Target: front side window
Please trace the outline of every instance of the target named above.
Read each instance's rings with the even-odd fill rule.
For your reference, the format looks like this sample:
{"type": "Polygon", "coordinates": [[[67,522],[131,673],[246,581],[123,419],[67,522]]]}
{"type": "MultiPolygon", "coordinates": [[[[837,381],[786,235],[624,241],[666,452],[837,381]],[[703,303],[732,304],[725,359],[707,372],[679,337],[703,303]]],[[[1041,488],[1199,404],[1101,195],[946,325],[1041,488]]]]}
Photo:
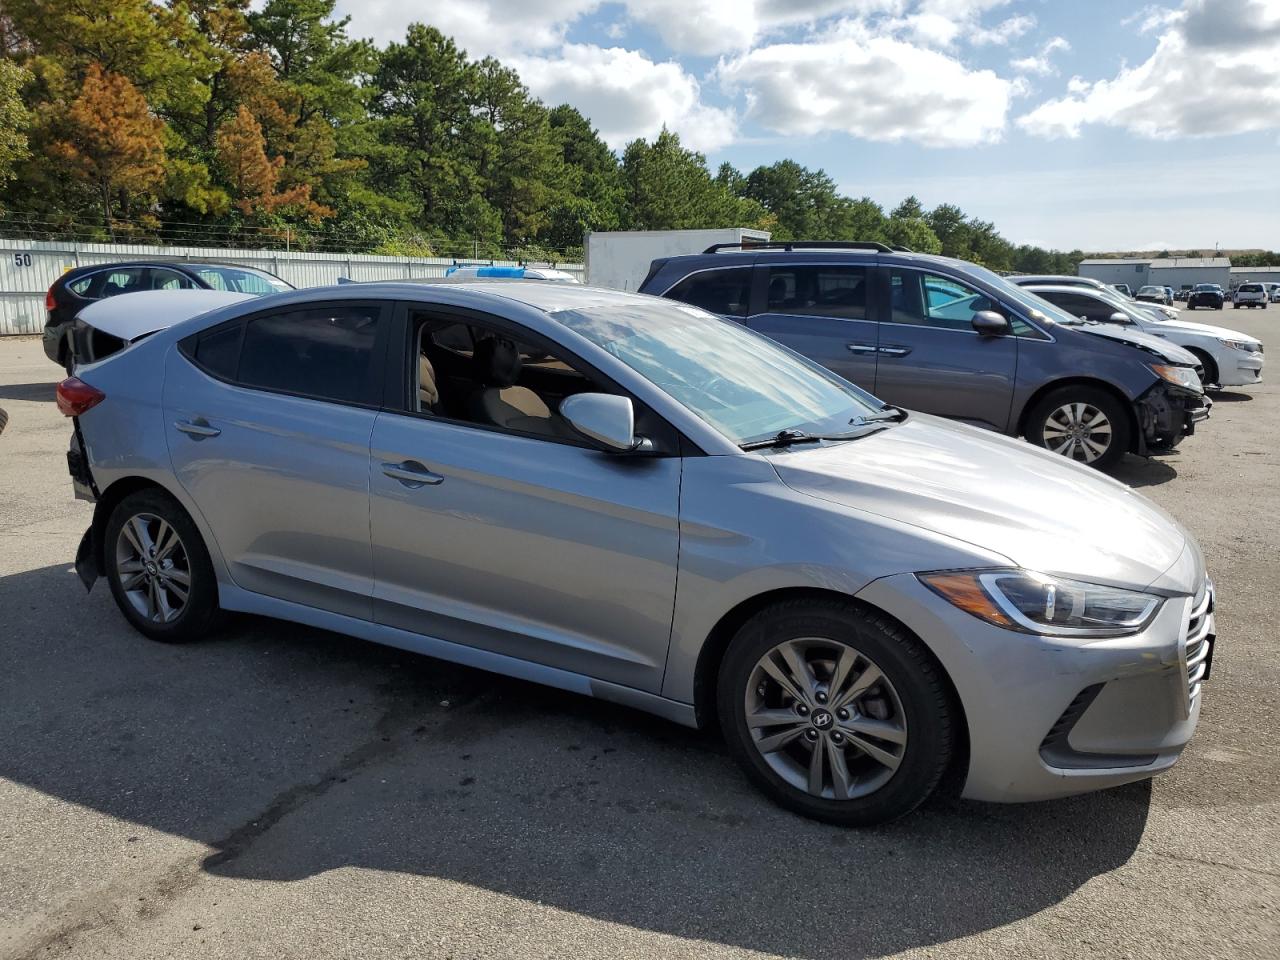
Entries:
{"type": "Polygon", "coordinates": [[[723,316],[745,317],[748,311],[750,296],[752,268],[746,266],[741,267],[702,271],[692,274],[681,281],[664,295],[668,298],[684,302],[723,316]]]}
{"type": "Polygon", "coordinates": [[[252,318],[245,325],[235,380],[243,385],[345,403],[376,403],[374,377],[374,348],[381,311],[377,306],[338,304],[252,318]]]}
{"type": "Polygon", "coordinates": [[[551,317],[602,348],[735,443],[766,439],[786,429],[821,435],[848,433],[851,427],[884,407],[877,399],[809,361],[740,326],[693,307],[657,301],[647,304],[631,301],[614,305],[599,304],[587,309],[556,311],[551,317]]]}
{"type": "Polygon", "coordinates": [[[578,443],[582,440],[558,412],[561,401],[572,394],[599,390],[593,379],[561,355],[515,337],[506,331],[479,324],[436,318],[428,314],[416,317],[413,405],[414,411],[542,439],[578,443]]]}
{"type": "Polygon", "coordinates": [[[287,283],[262,272],[241,268],[202,265],[194,268],[194,272],[212,289],[250,294],[260,296],[292,289],[287,283]]]}
{"type": "Polygon", "coordinates": [[[973,332],[972,317],[979,311],[994,311],[1004,313],[1000,306],[980,291],[951,278],[914,270],[893,268],[890,275],[891,293],[891,321],[897,323],[973,332]]]}
{"type": "Polygon", "coordinates": [[[839,319],[866,319],[867,291],[867,269],[859,266],[819,265],[776,265],[768,267],[766,311],[772,313],[827,317],[839,319]]]}

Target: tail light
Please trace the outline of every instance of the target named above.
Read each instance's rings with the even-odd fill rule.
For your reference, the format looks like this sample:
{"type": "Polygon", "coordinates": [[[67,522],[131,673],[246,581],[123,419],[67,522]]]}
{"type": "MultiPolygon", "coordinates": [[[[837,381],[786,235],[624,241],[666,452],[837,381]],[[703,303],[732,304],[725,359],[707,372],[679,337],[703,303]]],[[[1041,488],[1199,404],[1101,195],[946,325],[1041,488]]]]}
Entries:
{"type": "Polygon", "coordinates": [[[51,311],[57,308],[58,304],[54,292],[54,287],[51,286],[46,293],[45,304],[46,310],[51,311]]]}
{"type": "Polygon", "coordinates": [[[83,414],[106,398],[103,392],[76,377],[70,377],[58,384],[56,392],[58,410],[65,416],[74,417],[83,414]]]}

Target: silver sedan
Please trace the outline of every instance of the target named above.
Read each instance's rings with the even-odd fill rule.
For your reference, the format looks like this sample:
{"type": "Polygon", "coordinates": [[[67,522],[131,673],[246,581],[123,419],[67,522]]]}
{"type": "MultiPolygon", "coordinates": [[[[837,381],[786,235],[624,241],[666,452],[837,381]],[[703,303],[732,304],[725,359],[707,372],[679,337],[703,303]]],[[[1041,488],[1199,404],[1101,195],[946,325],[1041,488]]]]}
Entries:
{"type": "Polygon", "coordinates": [[[125,348],[59,385],[59,407],[75,420],[69,462],[77,493],[97,503],[76,564],[87,586],[104,575],[124,616],[148,638],[189,642],[216,629],[222,611],[245,611],[324,628],[647,710],[688,726],[717,724],[746,774],[773,799],[806,815],[849,825],[873,824],[912,811],[953,771],[967,797],[1004,802],[1061,796],[1150,777],[1175,763],[1196,726],[1214,642],[1213,590],[1194,539],[1145,498],[1088,468],[1001,436],[891,407],[777,344],[696,308],[656,298],[532,281],[479,281],[467,284],[372,284],[308,290],[215,306],[182,293],[137,294],[125,348]]]}

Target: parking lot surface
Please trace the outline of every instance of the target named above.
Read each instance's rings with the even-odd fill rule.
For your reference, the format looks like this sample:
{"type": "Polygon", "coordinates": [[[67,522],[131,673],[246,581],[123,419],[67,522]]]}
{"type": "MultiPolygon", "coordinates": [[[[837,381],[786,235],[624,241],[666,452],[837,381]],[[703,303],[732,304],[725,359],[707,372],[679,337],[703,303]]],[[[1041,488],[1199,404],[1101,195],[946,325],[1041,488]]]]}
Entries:
{"type": "MultiPolygon", "coordinates": [[[[1169,458],[1125,461],[1116,474],[1165,507],[1199,537],[1218,588],[1218,646],[1197,735],[1179,765],[1156,781],[1064,801],[1012,807],[939,799],[903,822],[859,832],[812,823],[775,808],[747,785],[716,740],[635,712],[295,625],[241,618],[220,639],[181,648],[147,642],[124,624],[103,583],[87,595],[69,566],[91,508],[72,500],[64,459],[69,427],[51,402],[59,371],[44,358],[38,339],[0,339],[0,545],[0,957],[421,957],[460,958],[784,956],[817,960],[865,957],[1280,957],[1280,413],[1279,369],[1263,387],[1217,395],[1212,419],[1169,458]]],[[[1280,311],[1196,315],[1250,332],[1280,350],[1280,311]]]]}

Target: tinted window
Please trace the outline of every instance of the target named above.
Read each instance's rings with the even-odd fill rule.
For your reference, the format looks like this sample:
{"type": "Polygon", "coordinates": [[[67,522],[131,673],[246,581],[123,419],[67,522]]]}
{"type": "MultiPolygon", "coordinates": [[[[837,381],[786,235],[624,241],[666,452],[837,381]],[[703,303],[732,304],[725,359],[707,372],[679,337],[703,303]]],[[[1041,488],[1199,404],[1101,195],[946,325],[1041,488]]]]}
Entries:
{"type": "Polygon", "coordinates": [[[700,307],[711,312],[727,316],[745,317],[748,311],[752,271],[750,266],[717,270],[709,270],[690,275],[675,286],[664,296],[700,307]]]}
{"type": "Polygon", "coordinates": [[[1243,284],[1238,288],[1240,292],[1253,293],[1259,293],[1263,292],[1261,286],[1257,284],[1243,284]]]}
{"type": "Polygon", "coordinates": [[[94,278],[93,276],[88,276],[67,284],[68,288],[78,295],[82,296],[86,295],[94,278]]]}
{"type": "Polygon", "coordinates": [[[191,289],[195,287],[194,282],[188,277],[176,271],[164,269],[151,269],[150,274],[150,289],[157,290],[182,289],[191,289]]]}
{"type": "Polygon", "coordinates": [[[1118,311],[1118,307],[1103,302],[1095,298],[1081,294],[1050,291],[1039,293],[1042,297],[1057,305],[1075,317],[1102,322],[1109,321],[1110,316],[1118,311]]]}
{"type": "Polygon", "coordinates": [[[841,319],[866,319],[867,273],[865,267],[829,265],[783,265],[768,267],[767,300],[767,311],[771,313],[831,317],[841,319]]]}
{"type": "Polygon", "coordinates": [[[892,323],[929,326],[946,329],[972,331],[972,317],[978,311],[991,310],[1005,314],[1001,306],[979,291],[951,278],[922,272],[895,268],[891,272],[891,295],[892,323]]]}
{"type": "Polygon", "coordinates": [[[253,318],[246,325],[236,380],[242,384],[342,402],[374,402],[372,369],[379,312],[377,307],[346,304],[253,318]]]}
{"type": "Polygon", "coordinates": [[[98,275],[101,281],[94,295],[103,298],[148,289],[144,284],[145,268],[126,268],[111,271],[98,275]]]}
{"type": "Polygon", "coordinates": [[[236,324],[201,335],[197,342],[194,357],[197,363],[214,375],[233,381],[236,376],[243,324],[236,324]]]}

